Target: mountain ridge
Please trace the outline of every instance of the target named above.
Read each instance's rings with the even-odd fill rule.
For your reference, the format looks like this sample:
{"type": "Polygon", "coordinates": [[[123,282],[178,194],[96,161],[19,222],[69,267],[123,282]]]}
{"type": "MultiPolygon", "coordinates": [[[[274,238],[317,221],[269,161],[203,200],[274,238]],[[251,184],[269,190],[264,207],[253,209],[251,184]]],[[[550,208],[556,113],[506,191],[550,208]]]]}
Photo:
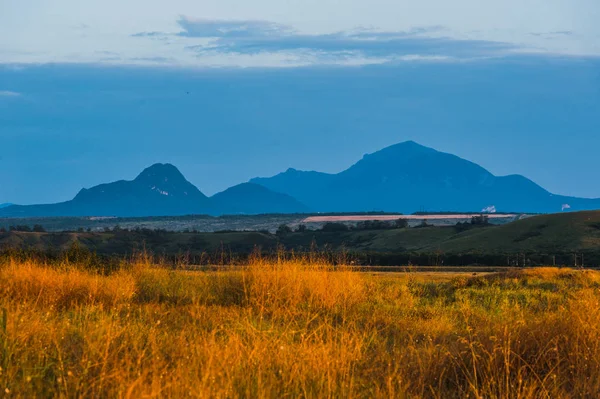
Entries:
{"type": "Polygon", "coordinates": [[[133,180],[121,180],[81,190],[72,200],[56,204],[20,206],[13,205],[0,209],[0,217],[53,216],[172,216],[195,214],[213,214],[301,213],[318,212],[360,212],[377,211],[411,213],[418,211],[439,212],[474,212],[485,211],[539,213],[600,209],[600,199],[587,199],[552,194],[523,175],[496,176],[477,164],[454,155],[423,146],[412,140],[393,145],[364,156],[350,167],[336,174],[299,170],[292,168],[271,177],[255,178],[208,197],[186,179],[173,164],[155,164],[145,169],[133,180]]]}
{"type": "Polygon", "coordinates": [[[371,210],[410,213],[421,210],[433,212],[446,211],[477,211],[485,209],[495,209],[499,211],[520,211],[526,213],[550,213],[565,210],[587,210],[600,208],[600,199],[588,199],[556,195],[551,193],[522,175],[496,176],[481,166],[452,154],[444,153],[408,140],[364,156],[355,164],[336,174],[323,174],[319,172],[307,172],[291,169],[269,178],[256,178],[249,181],[292,196],[318,212],[371,210]],[[306,188],[317,187],[312,190],[306,188]]]}
{"type": "Polygon", "coordinates": [[[0,216],[133,216],[145,216],[182,215],[198,213],[203,213],[209,210],[208,198],[198,189],[184,178],[177,168],[169,164],[155,164],[143,170],[134,180],[121,180],[110,183],[101,184],[88,189],[84,188],[71,200],[55,204],[32,205],[24,206],[14,205],[0,210],[0,216]]]}
{"type": "Polygon", "coordinates": [[[30,205],[26,206],[12,205],[0,210],[0,217],[97,216],[137,217],[164,216],[177,216],[199,214],[221,215],[226,214],[293,213],[308,212],[307,207],[288,195],[274,192],[268,188],[250,183],[243,183],[207,198],[198,188],[188,181],[174,165],[157,163],[145,169],[134,180],[121,180],[81,189],[72,200],[54,204],[30,205]]]}

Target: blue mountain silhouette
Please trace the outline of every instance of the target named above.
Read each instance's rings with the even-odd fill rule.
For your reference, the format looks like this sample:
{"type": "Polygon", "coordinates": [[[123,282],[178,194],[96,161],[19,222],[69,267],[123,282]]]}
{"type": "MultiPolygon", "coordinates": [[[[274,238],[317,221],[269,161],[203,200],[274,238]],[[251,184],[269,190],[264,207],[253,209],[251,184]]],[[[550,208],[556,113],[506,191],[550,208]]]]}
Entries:
{"type": "Polygon", "coordinates": [[[559,212],[564,209],[583,210],[600,208],[600,200],[579,198],[554,195],[523,176],[515,175],[498,177],[476,164],[453,155],[437,151],[409,140],[364,156],[361,160],[346,170],[336,174],[300,171],[293,169],[269,178],[255,178],[250,182],[262,185],[272,190],[290,195],[305,204],[314,211],[328,212],[361,211],[382,211],[410,213],[421,210],[431,211],[480,211],[491,206],[498,211],[544,213],[559,212]]]}
{"type": "Polygon", "coordinates": [[[119,181],[81,190],[73,200],[55,204],[22,206],[12,205],[0,209],[0,217],[63,216],[169,216],[192,214],[239,214],[382,211],[410,213],[421,210],[432,211],[478,212],[488,208],[503,212],[550,213],[564,211],[600,209],[600,199],[588,199],[554,195],[521,175],[495,176],[475,163],[409,141],[388,147],[364,157],[348,169],[336,174],[290,169],[273,177],[253,179],[249,182],[232,187],[209,198],[183,176],[175,166],[168,164],[156,164],[146,169],[132,181],[119,181]]]}

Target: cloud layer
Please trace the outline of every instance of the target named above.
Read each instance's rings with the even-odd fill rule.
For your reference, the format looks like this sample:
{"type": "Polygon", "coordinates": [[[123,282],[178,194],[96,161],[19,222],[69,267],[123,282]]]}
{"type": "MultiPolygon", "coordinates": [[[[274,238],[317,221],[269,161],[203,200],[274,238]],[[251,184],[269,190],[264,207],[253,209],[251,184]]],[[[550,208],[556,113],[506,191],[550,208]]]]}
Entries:
{"type": "Polygon", "coordinates": [[[180,67],[224,67],[367,64],[414,60],[425,61],[460,61],[527,53],[543,56],[600,57],[599,0],[554,0],[478,2],[474,0],[421,0],[417,2],[401,2],[393,0],[336,0],[257,0],[249,3],[236,0],[177,0],[172,2],[139,0],[87,0],[84,7],[79,0],[62,0],[54,6],[43,0],[33,0],[26,2],[15,2],[0,14],[0,64],[22,64],[71,63],[157,65],[180,67]]]}
{"type": "Polygon", "coordinates": [[[211,39],[209,44],[188,47],[199,55],[215,53],[255,55],[264,53],[301,52],[318,55],[323,59],[330,57],[336,58],[359,57],[366,59],[373,58],[392,60],[397,59],[418,59],[435,58],[439,59],[485,57],[502,55],[517,47],[511,44],[479,40],[460,40],[439,36],[445,30],[441,27],[419,28],[406,32],[389,32],[370,30],[359,30],[326,34],[304,34],[296,32],[293,28],[264,21],[220,21],[198,20],[182,17],[178,22],[182,29],[180,36],[211,39]]]}
{"type": "Polygon", "coordinates": [[[131,37],[155,40],[165,43],[176,42],[183,45],[186,52],[200,62],[212,59],[226,59],[240,62],[268,66],[333,65],[357,65],[415,61],[425,62],[460,61],[494,57],[501,57],[523,51],[523,47],[500,41],[452,38],[449,30],[441,26],[418,27],[403,31],[388,31],[364,28],[328,33],[309,33],[301,32],[290,26],[262,20],[230,20],[198,19],[182,16],[177,20],[178,32],[165,32],[155,31],[134,33],[131,37]]]}

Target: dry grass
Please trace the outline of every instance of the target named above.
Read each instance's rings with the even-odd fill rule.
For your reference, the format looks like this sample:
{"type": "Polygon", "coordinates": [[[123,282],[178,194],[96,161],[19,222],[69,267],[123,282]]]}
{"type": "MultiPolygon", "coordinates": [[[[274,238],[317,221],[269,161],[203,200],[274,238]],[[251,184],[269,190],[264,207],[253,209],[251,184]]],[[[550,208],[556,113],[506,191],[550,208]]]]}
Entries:
{"type": "Polygon", "coordinates": [[[206,272],[169,271],[140,261],[108,276],[83,270],[74,263],[54,267],[33,262],[8,262],[0,267],[0,394],[9,397],[281,397],[582,398],[597,398],[600,388],[600,273],[568,270],[542,269],[436,281],[362,274],[303,259],[275,262],[256,259],[249,267],[238,271],[206,272]]]}

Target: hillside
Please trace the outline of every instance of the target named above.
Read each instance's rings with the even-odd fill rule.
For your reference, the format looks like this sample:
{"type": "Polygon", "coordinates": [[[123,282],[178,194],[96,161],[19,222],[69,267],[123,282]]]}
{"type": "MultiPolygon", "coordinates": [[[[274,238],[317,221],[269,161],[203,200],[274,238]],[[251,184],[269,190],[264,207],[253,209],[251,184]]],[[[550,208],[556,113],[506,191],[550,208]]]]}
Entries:
{"type": "Polygon", "coordinates": [[[478,165],[453,155],[440,152],[410,141],[391,146],[374,153],[366,155],[358,162],[346,170],[334,175],[315,172],[305,172],[292,169],[270,178],[255,178],[250,181],[279,192],[289,194],[316,211],[324,212],[373,211],[381,211],[411,213],[421,210],[434,211],[478,211],[491,206],[500,212],[550,213],[559,212],[566,208],[574,210],[600,209],[600,200],[594,200],[560,196],[548,192],[527,178],[518,175],[497,177],[478,165]]]}
{"type": "Polygon", "coordinates": [[[600,250],[600,211],[588,211],[571,213],[536,216],[500,226],[496,228],[484,229],[440,243],[439,248],[444,251],[463,252],[475,251],[482,252],[542,252],[546,253],[596,251],[600,250]]]}

